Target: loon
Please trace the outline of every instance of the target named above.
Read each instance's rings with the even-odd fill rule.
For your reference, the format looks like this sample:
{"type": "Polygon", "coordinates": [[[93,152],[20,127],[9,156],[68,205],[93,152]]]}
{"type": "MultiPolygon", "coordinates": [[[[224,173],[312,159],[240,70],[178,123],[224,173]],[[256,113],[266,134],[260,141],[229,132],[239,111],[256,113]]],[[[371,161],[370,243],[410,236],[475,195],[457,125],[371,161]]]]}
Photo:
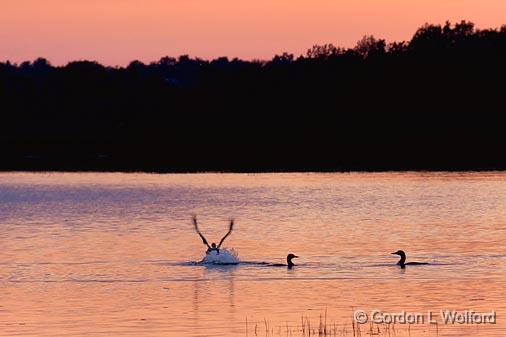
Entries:
{"type": "Polygon", "coordinates": [[[428,265],[428,263],[414,262],[410,262],[406,263],[406,255],[404,251],[402,250],[398,250],[397,252],[391,253],[391,254],[400,256],[400,259],[397,264],[398,265],[402,268],[405,268],[406,265],[428,265]]]}
{"type": "Polygon", "coordinates": [[[297,258],[299,257],[291,253],[289,255],[288,253],[286,260],[287,258],[287,264],[269,264],[269,266],[276,267],[287,267],[290,269],[295,265],[292,261],[293,258],[297,258]]]}
{"type": "Polygon", "coordinates": [[[234,224],[234,220],[232,219],[229,226],[229,230],[225,236],[221,239],[218,245],[217,244],[213,242],[210,246],[208,243],[204,236],[203,236],[199,230],[196,216],[193,216],[192,220],[193,220],[194,227],[196,231],[201,238],[203,242],[208,248],[206,252],[206,254],[208,254],[215,250],[217,254],[219,254],[219,250],[224,241],[231,233],[233,229],[234,224]]]}
{"type": "Polygon", "coordinates": [[[291,253],[288,255],[287,256],[287,264],[288,268],[292,268],[294,266],[296,265],[292,262],[293,257],[294,258],[298,258],[299,257],[291,253]]]}

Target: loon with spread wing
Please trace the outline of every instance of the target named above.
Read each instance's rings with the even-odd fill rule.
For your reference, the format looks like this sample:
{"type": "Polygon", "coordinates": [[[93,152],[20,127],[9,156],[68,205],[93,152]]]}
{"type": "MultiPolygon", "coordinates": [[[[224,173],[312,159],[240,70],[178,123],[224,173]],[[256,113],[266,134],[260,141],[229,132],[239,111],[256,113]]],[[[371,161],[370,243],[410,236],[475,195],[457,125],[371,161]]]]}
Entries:
{"type": "Polygon", "coordinates": [[[219,250],[224,241],[231,233],[233,229],[234,224],[234,220],[233,219],[230,221],[229,230],[225,236],[221,239],[218,245],[217,244],[213,242],[210,246],[209,244],[205,237],[203,236],[198,227],[197,220],[196,216],[193,216],[193,223],[196,231],[201,238],[203,242],[208,248],[206,252],[206,254],[208,254],[213,251],[216,251],[217,254],[219,254],[219,250]]]}

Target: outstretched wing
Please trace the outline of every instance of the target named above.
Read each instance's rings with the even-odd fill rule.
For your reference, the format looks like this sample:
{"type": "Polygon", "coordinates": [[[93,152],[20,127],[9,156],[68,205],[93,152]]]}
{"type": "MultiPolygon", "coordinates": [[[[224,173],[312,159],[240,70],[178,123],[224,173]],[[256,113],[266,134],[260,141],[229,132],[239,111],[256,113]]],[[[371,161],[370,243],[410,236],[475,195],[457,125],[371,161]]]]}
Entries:
{"type": "Polygon", "coordinates": [[[193,221],[194,227],[196,231],[201,238],[204,244],[208,246],[209,248],[209,245],[207,241],[200,231],[199,230],[197,222],[197,220],[196,216],[193,216],[193,221]]]}
{"type": "Polygon", "coordinates": [[[218,248],[220,248],[225,239],[230,235],[233,229],[234,224],[234,220],[232,219],[230,223],[229,230],[225,236],[221,239],[218,245],[218,248]]]}

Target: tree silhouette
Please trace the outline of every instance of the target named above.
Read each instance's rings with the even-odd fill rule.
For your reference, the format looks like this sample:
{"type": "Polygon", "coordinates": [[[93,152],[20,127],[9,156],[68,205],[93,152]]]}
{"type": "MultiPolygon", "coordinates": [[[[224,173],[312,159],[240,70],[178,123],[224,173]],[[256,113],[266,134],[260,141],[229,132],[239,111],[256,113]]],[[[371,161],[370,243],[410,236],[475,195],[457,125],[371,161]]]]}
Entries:
{"type": "Polygon", "coordinates": [[[374,38],[371,34],[370,36],[365,36],[360,40],[358,41],[356,47],[353,49],[364,58],[372,57],[385,54],[386,52],[386,44],[385,40],[378,40],[374,38]]]}
{"type": "Polygon", "coordinates": [[[410,40],[386,44],[385,40],[366,35],[352,49],[338,48],[332,44],[314,45],[303,57],[283,52],[266,61],[248,61],[223,57],[212,60],[205,60],[184,55],[177,58],[165,57],[149,64],[134,60],[126,67],[107,67],[92,61],[75,61],[56,68],[43,58],[19,64],[8,62],[0,63],[0,140],[3,149],[0,169],[117,170],[182,171],[219,170],[232,171],[303,170],[466,169],[506,169],[506,159],[502,154],[506,145],[501,119],[506,109],[502,84],[506,75],[506,28],[478,30],[471,22],[462,21],[456,24],[426,25],[419,28],[410,40]]]}

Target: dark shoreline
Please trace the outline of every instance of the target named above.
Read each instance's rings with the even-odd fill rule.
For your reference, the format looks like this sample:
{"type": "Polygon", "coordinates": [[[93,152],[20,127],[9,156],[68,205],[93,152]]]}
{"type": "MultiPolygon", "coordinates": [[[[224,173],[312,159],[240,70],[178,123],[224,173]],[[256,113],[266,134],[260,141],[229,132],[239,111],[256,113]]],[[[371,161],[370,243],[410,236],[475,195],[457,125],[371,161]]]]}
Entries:
{"type": "Polygon", "coordinates": [[[112,171],[135,172],[246,172],[453,171],[477,171],[506,170],[506,134],[504,130],[506,61],[506,25],[500,28],[479,30],[472,23],[464,21],[456,24],[425,25],[416,31],[412,40],[387,44],[385,40],[365,36],[353,49],[338,48],[330,44],[314,46],[300,58],[290,54],[275,55],[270,61],[251,61],[223,58],[208,60],[183,56],[178,58],[166,57],[150,64],[134,61],[125,68],[107,67],[92,61],[76,61],[56,68],[43,59],[20,64],[0,63],[0,171],[112,171]]]}

